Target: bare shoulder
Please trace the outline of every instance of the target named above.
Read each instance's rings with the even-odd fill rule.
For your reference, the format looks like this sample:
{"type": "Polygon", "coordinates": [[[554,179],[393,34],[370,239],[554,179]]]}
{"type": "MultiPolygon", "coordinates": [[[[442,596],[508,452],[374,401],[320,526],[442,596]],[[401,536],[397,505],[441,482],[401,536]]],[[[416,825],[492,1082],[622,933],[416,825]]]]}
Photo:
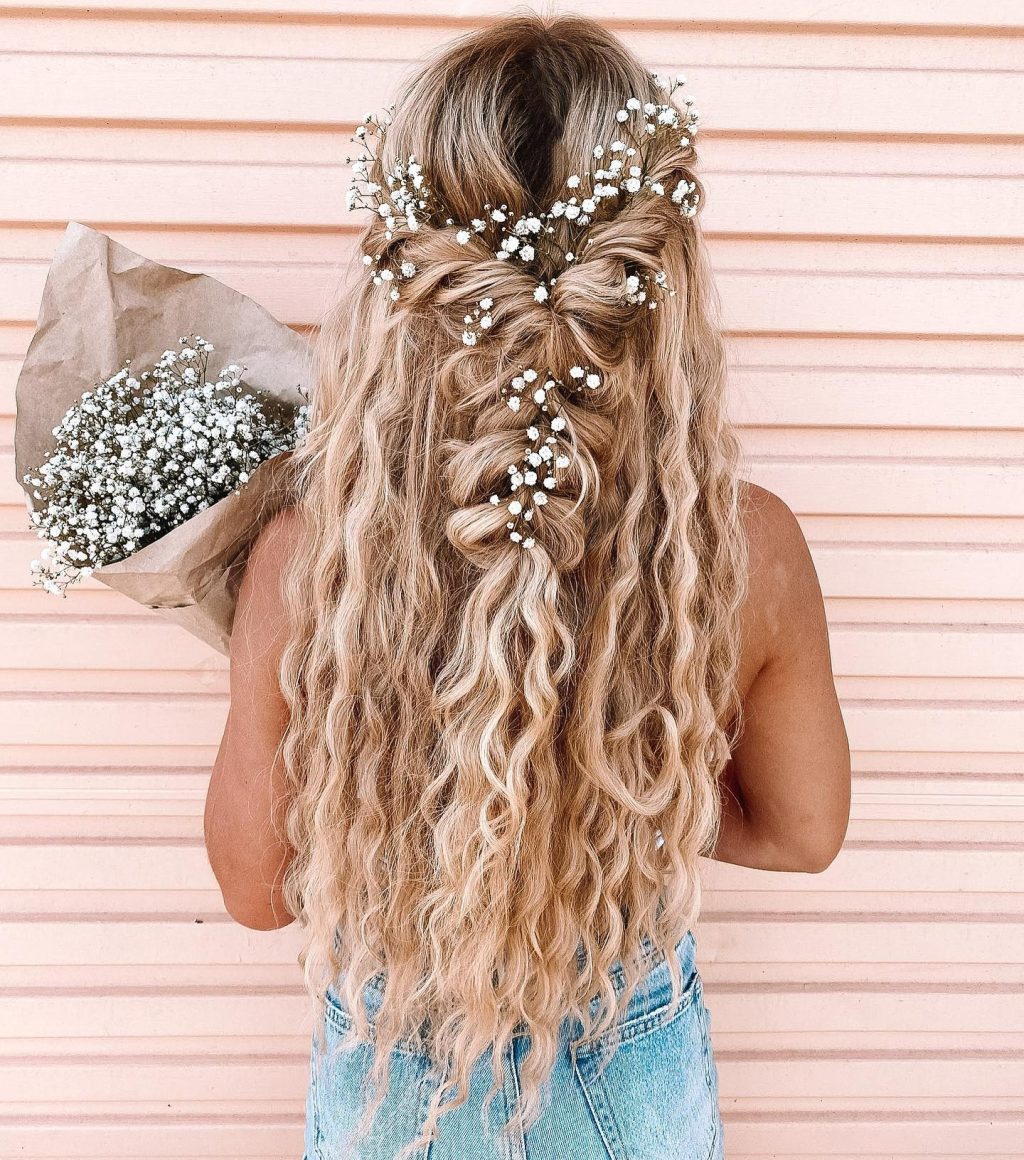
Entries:
{"type": "Polygon", "coordinates": [[[264,524],[250,547],[240,587],[233,630],[233,642],[239,636],[262,638],[264,642],[278,638],[286,629],[287,614],[282,586],[284,570],[297,549],[301,532],[301,518],[296,508],[288,507],[277,513],[264,524]]]}
{"type": "Polygon", "coordinates": [[[748,547],[748,589],[744,609],[745,650],[749,655],[744,666],[754,672],[770,660],[800,647],[810,633],[820,634],[824,624],[824,610],[820,584],[804,533],[794,513],[777,494],[744,480],[741,484],[740,506],[748,547]]]}
{"type": "Polygon", "coordinates": [[[265,523],[252,543],[247,560],[244,585],[263,593],[268,589],[277,590],[282,571],[297,550],[301,533],[301,518],[297,508],[290,506],[279,511],[265,523]]]}
{"type": "Polygon", "coordinates": [[[301,518],[297,508],[290,506],[279,511],[265,523],[253,542],[249,558],[249,567],[268,568],[287,562],[293,554],[298,544],[301,528],[301,518]]]}
{"type": "Polygon", "coordinates": [[[740,508],[748,541],[752,568],[798,575],[809,561],[810,555],[804,534],[794,513],[779,496],[763,487],[748,481],[741,481],[740,508]]]}

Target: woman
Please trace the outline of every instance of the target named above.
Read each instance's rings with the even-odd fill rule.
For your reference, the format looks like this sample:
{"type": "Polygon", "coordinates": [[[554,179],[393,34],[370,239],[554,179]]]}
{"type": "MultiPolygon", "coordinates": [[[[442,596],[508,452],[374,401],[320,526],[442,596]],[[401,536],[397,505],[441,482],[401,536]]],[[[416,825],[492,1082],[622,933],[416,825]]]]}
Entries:
{"type": "Polygon", "coordinates": [[[832,679],[822,596],[796,519],[775,495],[737,480],[737,443],[726,419],[724,361],[697,214],[701,198],[692,137],[697,117],[602,27],[584,18],[520,16],[465,36],[426,64],[404,90],[393,117],[367,121],[352,202],[376,210],[361,239],[362,275],[320,327],[312,433],[293,458],[296,501],[260,534],[242,582],[231,649],[231,707],[206,806],[207,847],[230,914],[256,930],[303,922],[306,985],[321,1002],[307,1109],[307,1157],[701,1158],[723,1154],[716,1074],[690,928],[698,912],[700,856],[771,870],[822,871],[846,834],[850,757],[832,679]]]}

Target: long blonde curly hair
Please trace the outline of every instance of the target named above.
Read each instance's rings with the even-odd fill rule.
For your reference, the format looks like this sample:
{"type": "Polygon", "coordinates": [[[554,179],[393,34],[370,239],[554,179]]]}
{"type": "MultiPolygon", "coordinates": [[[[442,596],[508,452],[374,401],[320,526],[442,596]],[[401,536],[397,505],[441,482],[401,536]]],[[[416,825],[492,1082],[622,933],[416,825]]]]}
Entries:
{"type": "MultiPolygon", "coordinates": [[[[318,330],[311,432],[293,458],[301,542],[285,581],[293,627],[281,681],[291,713],[282,748],[289,782],[287,905],[305,926],[306,986],[322,1001],[330,984],[375,1044],[376,1105],[389,1079],[388,1058],[398,1041],[418,1036],[443,1076],[422,1133],[431,1139],[444,1101],[463,1102],[473,1065],[491,1048],[497,1087],[512,1035],[529,1034],[517,1117],[527,1126],[540,1113],[563,1019],[575,1016],[586,1039],[611,1029],[655,953],[668,956],[699,911],[698,859],[715,841],[720,809],[718,781],[739,724],[736,679],[746,560],[738,503],[737,443],[726,416],[724,359],[713,286],[698,221],[653,194],[594,224],[586,253],[558,274],[547,303],[535,300],[536,278],[473,243],[461,246],[441,222],[386,239],[379,219],[365,228],[359,247],[416,263],[397,304],[359,272],[318,330]],[[508,539],[504,509],[487,502],[522,451],[524,421],[501,400],[500,387],[525,366],[566,369],[580,362],[602,368],[603,388],[563,403],[577,441],[572,466],[536,519],[536,546],[528,551],[508,539]],[[660,270],[678,292],[654,310],[625,304],[625,278],[660,270]],[[485,295],[493,298],[493,327],[476,347],[462,342],[465,311],[485,295]],[[371,1033],[358,995],[382,971],[387,990],[371,1033]]],[[[514,216],[552,203],[571,174],[589,170],[593,143],[615,137],[615,113],[629,95],[662,100],[649,72],[610,32],[586,18],[523,15],[466,34],[429,60],[403,88],[381,160],[415,155],[455,221],[470,221],[485,203],[506,203],[514,216]]],[[[666,186],[695,177],[695,150],[675,135],[647,170],[666,186]]]]}

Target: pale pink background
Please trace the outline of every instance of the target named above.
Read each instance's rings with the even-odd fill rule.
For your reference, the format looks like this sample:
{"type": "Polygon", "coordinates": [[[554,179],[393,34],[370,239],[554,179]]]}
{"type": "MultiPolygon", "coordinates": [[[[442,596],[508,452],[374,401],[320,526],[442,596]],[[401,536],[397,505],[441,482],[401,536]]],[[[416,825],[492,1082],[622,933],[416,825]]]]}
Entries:
{"type": "MultiPolygon", "coordinates": [[[[855,791],[849,846],[825,875],[805,878],[713,867],[699,947],[713,1011],[730,1160],[776,1157],[1010,1157],[1024,1154],[1024,809],[1021,693],[1024,688],[1024,410],[1021,384],[1024,7],[1009,0],[849,0],[824,6],[810,0],[649,0],[576,6],[610,20],[655,69],[687,72],[705,118],[707,221],[730,332],[736,404],[752,478],[779,492],[801,517],[827,595],[836,671],[854,751],[855,791]]],[[[309,328],[329,298],[350,239],[342,161],[355,117],[386,102],[407,60],[502,5],[401,0],[64,1],[61,8],[12,0],[0,21],[0,408],[6,466],[0,478],[0,906],[0,1156],[297,1158],[309,1031],[290,933],[251,934],[225,920],[200,840],[204,788],[226,710],[223,659],[95,583],[60,602],[28,587],[26,568],[35,551],[10,459],[14,382],[29,340],[48,262],[69,218],[86,222],[151,257],[220,276],[298,328],[309,328]]]]}

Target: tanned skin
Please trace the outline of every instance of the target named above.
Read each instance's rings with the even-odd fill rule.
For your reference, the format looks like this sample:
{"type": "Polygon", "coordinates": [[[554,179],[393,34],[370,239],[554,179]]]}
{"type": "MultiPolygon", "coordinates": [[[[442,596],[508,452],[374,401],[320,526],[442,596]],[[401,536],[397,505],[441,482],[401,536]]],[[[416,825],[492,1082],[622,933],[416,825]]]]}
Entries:
{"type": "Polygon", "coordinates": [[[723,817],[714,856],[719,860],[764,870],[818,872],[829,867],[845,839],[850,807],[850,752],[834,683],[824,602],[810,552],[795,516],[780,498],[759,486],[744,484],[742,506],[749,547],[748,591],[742,612],[743,638],[738,684],[742,699],[743,730],[723,776],[723,817]]]}
{"type": "MultiPolygon", "coordinates": [[[[821,872],[833,861],[845,838],[850,806],[850,759],[848,743],[834,685],[823,598],[810,553],[795,516],[780,498],[761,487],[742,484],[742,509],[750,550],[749,587],[742,614],[743,640],[739,678],[743,704],[743,731],[722,779],[723,818],[713,858],[763,870],[821,872]]],[[[254,545],[240,589],[230,654],[230,710],[210,782],[205,814],[205,844],[228,911],[237,922],[259,931],[278,928],[291,923],[280,886],[292,852],[283,834],[287,791],[277,751],[287,719],[287,708],[277,680],[278,664],[286,641],[287,619],[279,584],[283,570],[298,537],[297,514],[285,510],[269,523],[254,545]]]]}

